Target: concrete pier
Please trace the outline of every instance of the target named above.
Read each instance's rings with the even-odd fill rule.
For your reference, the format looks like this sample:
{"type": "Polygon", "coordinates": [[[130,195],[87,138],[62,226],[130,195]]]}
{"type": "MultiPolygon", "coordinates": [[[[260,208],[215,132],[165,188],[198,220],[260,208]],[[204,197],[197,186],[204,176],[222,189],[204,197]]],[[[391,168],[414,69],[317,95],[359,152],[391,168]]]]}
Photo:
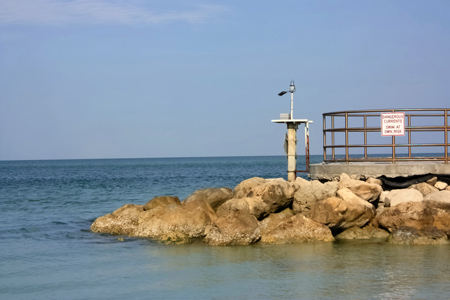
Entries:
{"type": "Polygon", "coordinates": [[[379,177],[383,175],[389,178],[428,175],[450,175],[450,108],[417,109],[387,109],[355,110],[323,113],[323,147],[324,163],[309,165],[310,179],[321,179],[328,180],[339,177],[341,173],[365,177],[379,177]]]}
{"type": "Polygon", "coordinates": [[[410,162],[398,162],[394,164],[390,163],[376,162],[331,163],[310,164],[309,169],[309,176],[311,179],[326,180],[338,179],[343,172],[349,175],[359,175],[366,178],[371,177],[375,178],[383,175],[390,178],[399,177],[405,177],[417,175],[435,174],[436,175],[450,175],[450,163],[428,161],[410,162]]]}

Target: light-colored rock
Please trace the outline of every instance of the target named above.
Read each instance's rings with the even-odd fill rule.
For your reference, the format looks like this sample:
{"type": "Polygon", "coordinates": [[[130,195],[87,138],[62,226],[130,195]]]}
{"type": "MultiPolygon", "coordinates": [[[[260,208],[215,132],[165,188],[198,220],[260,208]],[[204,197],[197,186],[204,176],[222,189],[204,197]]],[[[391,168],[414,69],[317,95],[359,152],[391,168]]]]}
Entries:
{"type": "Polygon", "coordinates": [[[203,241],[208,244],[216,246],[237,245],[247,245],[255,243],[261,238],[259,232],[257,219],[249,213],[245,211],[234,211],[229,214],[217,218],[212,227],[207,234],[203,241]]]}
{"type": "Polygon", "coordinates": [[[329,228],[308,218],[301,214],[298,214],[283,222],[273,230],[266,232],[262,235],[261,242],[271,244],[287,244],[300,243],[314,241],[334,241],[334,238],[329,228]]]}
{"type": "Polygon", "coordinates": [[[381,192],[381,193],[379,197],[379,203],[382,203],[384,207],[386,201],[386,199],[385,201],[387,195],[388,195],[390,191],[385,191],[381,192]]]}
{"type": "Polygon", "coordinates": [[[385,208],[383,212],[376,216],[372,223],[377,227],[380,227],[392,232],[396,229],[404,226],[419,229],[423,228],[425,226],[433,224],[433,214],[430,208],[427,208],[424,202],[404,202],[389,208],[385,208]]]}
{"type": "Polygon", "coordinates": [[[434,177],[430,179],[425,182],[429,184],[432,186],[434,186],[438,180],[438,178],[436,177],[434,177]]]}
{"type": "Polygon", "coordinates": [[[216,214],[209,204],[204,201],[199,200],[190,202],[183,206],[177,205],[160,206],[148,211],[144,211],[139,214],[139,224],[134,236],[143,237],[149,237],[158,239],[165,243],[180,244],[190,243],[193,239],[203,237],[208,226],[212,225],[217,218],[216,214]]]}
{"type": "Polygon", "coordinates": [[[440,181],[439,181],[434,185],[437,189],[441,190],[445,190],[448,186],[448,184],[444,182],[440,181]]]}
{"type": "Polygon", "coordinates": [[[427,226],[421,229],[418,229],[410,227],[402,227],[395,229],[389,237],[388,240],[389,243],[397,244],[418,245],[448,244],[449,243],[447,235],[442,231],[432,226],[427,226]]]}
{"type": "Polygon", "coordinates": [[[410,186],[414,189],[419,191],[424,197],[428,195],[429,194],[439,191],[438,189],[431,185],[425,182],[423,182],[410,186]]]}
{"type": "Polygon", "coordinates": [[[143,206],[143,208],[145,211],[153,209],[160,206],[173,205],[181,205],[180,201],[178,197],[168,196],[158,196],[160,197],[155,197],[148,202],[143,206]]]}
{"type": "Polygon", "coordinates": [[[290,182],[285,180],[282,178],[274,178],[272,179],[266,179],[266,182],[275,182],[279,184],[283,190],[286,197],[287,198],[293,198],[295,193],[299,188],[299,185],[294,181],[295,182],[290,182]]]}
{"type": "Polygon", "coordinates": [[[137,228],[138,227],[139,215],[143,210],[143,205],[126,204],[112,213],[97,218],[91,226],[91,230],[94,232],[107,233],[121,235],[133,235],[137,228]]]}
{"type": "Polygon", "coordinates": [[[318,180],[308,181],[301,178],[297,177],[295,182],[299,187],[295,193],[294,198],[293,207],[294,213],[301,213],[308,217],[309,212],[311,208],[316,202],[324,200],[330,197],[335,197],[338,187],[338,182],[335,181],[327,182],[323,184],[318,180]]]}
{"type": "Polygon", "coordinates": [[[447,191],[450,191],[450,186],[448,186],[444,189],[447,191]]]}
{"type": "Polygon", "coordinates": [[[371,202],[376,201],[383,190],[380,185],[371,183],[367,183],[362,181],[351,179],[347,174],[343,173],[340,178],[339,185],[339,189],[347,188],[355,194],[364,200],[371,202]]]}
{"type": "Polygon", "coordinates": [[[224,187],[220,188],[210,188],[198,190],[196,191],[183,201],[182,204],[185,205],[192,201],[200,200],[204,201],[210,205],[213,210],[217,211],[217,208],[225,202],[233,197],[233,192],[231,189],[224,187]]]}
{"type": "Polygon", "coordinates": [[[380,179],[372,178],[374,177],[369,177],[366,181],[366,183],[371,184],[378,184],[376,185],[382,186],[383,184],[383,183],[380,179]]]}
{"type": "Polygon", "coordinates": [[[415,189],[398,189],[396,190],[392,190],[386,195],[384,200],[385,202],[385,207],[392,207],[405,202],[420,202],[424,199],[422,193],[415,189]]]}
{"type": "Polygon", "coordinates": [[[372,220],[375,215],[375,207],[370,203],[361,199],[348,189],[344,188],[337,191],[338,197],[331,197],[325,200],[316,203],[312,208],[310,214],[311,219],[327,226],[333,231],[340,230],[344,230],[353,227],[362,227],[372,220]]]}
{"type": "Polygon", "coordinates": [[[294,214],[292,210],[288,208],[279,213],[270,214],[268,217],[261,221],[259,223],[260,234],[263,236],[265,234],[273,230],[278,227],[281,223],[286,221],[292,217],[294,216],[294,214]]]}
{"type": "Polygon", "coordinates": [[[248,203],[249,209],[248,211],[254,215],[259,219],[261,219],[272,213],[280,211],[290,206],[293,200],[293,199],[286,196],[292,196],[296,187],[293,185],[283,180],[277,179],[266,180],[261,178],[255,177],[242,182],[235,188],[233,193],[234,197],[233,199],[229,200],[217,209],[218,212],[224,209],[229,210],[236,210],[235,208],[239,203],[239,206],[245,206],[242,201],[234,200],[237,199],[245,198],[248,203]]]}
{"type": "Polygon", "coordinates": [[[234,198],[227,201],[223,204],[217,209],[217,216],[222,216],[227,215],[235,211],[245,211],[253,215],[260,220],[264,218],[270,214],[270,208],[268,204],[263,201],[260,197],[247,197],[243,198],[234,198]]]}
{"type": "Polygon", "coordinates": [[[446,203],[450,203],[450,191],[438,191],[427,195],[424,199],[424,201],[434,201],[446,203]]]}
{"type": "Polygon", "coordinates": [[[439,229],[443,231],[448,235],[446,236],[450,236],[450,203],[431,201],[433,200],[429,200],[424,202],[426,206],[426,207],[430,208],[433,216],[433,223],[432,225],[439,229]]]}
{"type": "Polygon", "coordinates": [[[255,187],[263,184],[266,183],[266,180],[262,178],[258,177],[254,177],[243,181],[236,186],[233,191],[233,198],[241,198],[249,196],[252,196],[252,194],[248,195],[255,187]]]}
{"type": "Polygon", "coordinates": [[[269,213],[271,213],[282,210],[287,207],[292,203],[293,199],[287,197],[284,191],[285,189],[282,187],[286,184],[284,182],[273,180],[265,183],[261,185],[256,186],[252,191],[247,197],[260,197],[269,207],[269,213]]]}
{"type": "Polygon", "coordinates": [[[161,197],[155,201],[151,202],[152,207],[144,212],[144,206],[140,205],[127,204],[110,214],[98,218],[91,226],[91,231],[114,234],[121,234],[131,236],[153,238],[158,239],[166,243],[190,243],[192,239],[202,237],[207,226],[212,224],[217,217],[211,207],[205,201],[193,201],[184,206],[180,205],[175,199],[161,197]]]}
{"type": "Polygon", "coordinates": [[[346,202],[355,206],[363,206],[368,209],[370,210],[374,210],[374,206],[370,203],[369,202],[364,200],[349,189],[347,188],[342,188],[337,191],[337,196],[346,202]]]}
{"type": "Polygon", "coordinates": [[[382,229],[371,226],[366,226],[362,228],[357,227],[353,227],[346,230],[336,236],[336,240],[352,240],[357,239],[355,240],[364,239],[386,239],[389,237],[390,233],[382,229]]]}
{"type": "Polygon", "coordinates": [[[391,232],[403,226],[414,228],[418,230],[425,228],[427,226],[433,226],[444,232],[445,234],[450,235],[450,203],[433,201],[434,200],[426,200],[428,201],[416,202],[408,202],[402,203],[394,207],[387,208],[375,218],[373,222],[376,226],[385,228],[391,232]]]}

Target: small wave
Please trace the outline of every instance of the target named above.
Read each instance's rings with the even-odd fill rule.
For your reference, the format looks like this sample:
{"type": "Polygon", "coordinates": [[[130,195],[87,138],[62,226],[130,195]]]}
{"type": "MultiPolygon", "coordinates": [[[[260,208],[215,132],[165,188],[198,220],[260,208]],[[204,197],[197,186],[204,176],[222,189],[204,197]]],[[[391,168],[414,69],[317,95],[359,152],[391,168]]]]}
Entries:
{"type": "Polygon", "coordinates": [[[52,224],[59,225],[67,225],[67,223],[59,221],[52,221],[52,224]]]}

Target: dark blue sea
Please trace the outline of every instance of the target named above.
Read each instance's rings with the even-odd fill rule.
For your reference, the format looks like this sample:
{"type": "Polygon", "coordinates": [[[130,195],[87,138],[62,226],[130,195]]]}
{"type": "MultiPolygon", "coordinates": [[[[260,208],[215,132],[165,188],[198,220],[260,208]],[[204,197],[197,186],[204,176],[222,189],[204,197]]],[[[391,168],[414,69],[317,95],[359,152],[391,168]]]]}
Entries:
{"type": "MultiPolygon", "coordinates": [[[[245,179],[257,176],[267,178],[286,177],[286,157],[262,157],[175,158],[25,161],[0,161],[0,299],[324,299],[450,299],[450,246],[402,246],[376,242],[355,242],[311,243],[292,245],[263,245],[224,247],[213,247],[199,243],[188,245],[164,245],[151,240],[92,233],[89,228],[95,218],[111,212],[127,203],[144,204],[154,196],[173,195],[183,199],[197,189],[224,186],[232,188],[245,179]]],[[[313,156],[312,162],[321,162],[322,156],[313,156]]],[[[303,169],[301,156],[297,168],[303,169]]]]}

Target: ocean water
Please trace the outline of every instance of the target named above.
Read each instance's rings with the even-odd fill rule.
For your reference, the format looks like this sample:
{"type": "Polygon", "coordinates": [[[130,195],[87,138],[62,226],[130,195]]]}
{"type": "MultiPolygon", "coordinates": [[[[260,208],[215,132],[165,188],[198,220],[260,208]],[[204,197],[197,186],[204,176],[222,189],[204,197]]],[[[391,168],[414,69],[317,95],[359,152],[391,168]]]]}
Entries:
{"type": "MultiPolygon", "coordinates": [[[[144,204],[154,196],[173,195],[183,199],[199,188],[226,186],[232,188],[244,179],[256,176],[267,178],[286,177],[286,157],[173,158],[147,159],[24,161],[0,161],[0,299],[450,299],[450,246],[402,246],[370,241],[366,242],[311,243],[291,245],[261,245],[226,247],[212,247],[199,243],[188,245],[164,245],[151,240],[92,233],[89,228],[95,218],[111,212],[127,203],[144,204]]],[[[312,156],[312,162],[321,162],[321,156],[312,156]]],[[[300,157],[298,168],[304,168],[300,157]]]]}

